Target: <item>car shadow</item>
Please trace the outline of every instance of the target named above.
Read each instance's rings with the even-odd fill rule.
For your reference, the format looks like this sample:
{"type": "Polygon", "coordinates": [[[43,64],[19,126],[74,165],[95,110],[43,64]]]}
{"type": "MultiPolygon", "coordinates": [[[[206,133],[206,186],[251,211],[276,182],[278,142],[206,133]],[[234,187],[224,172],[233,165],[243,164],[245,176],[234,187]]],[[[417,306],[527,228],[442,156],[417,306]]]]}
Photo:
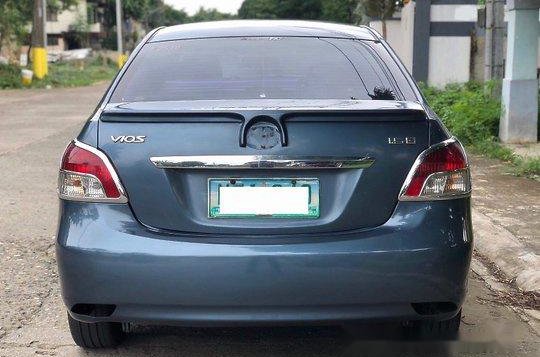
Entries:
{"type": "MultiPolygon", "coordinates": [[[[129,333],[119,349],[114,351],[114,355],[131,356],[208,356],[307,356],[311,357],[326,356],[342,356],[346,357],[367,356],[440,356],[444,357],[457,355],[455,342],[423,342],[407,339],[400,325],[380,324],[365,325],[333,326],[275,327],[193,328],[155,326],[137,326],[129,333]]],[[[96,352],[96,355],[110,356],[110,351],[96,352]]]]}

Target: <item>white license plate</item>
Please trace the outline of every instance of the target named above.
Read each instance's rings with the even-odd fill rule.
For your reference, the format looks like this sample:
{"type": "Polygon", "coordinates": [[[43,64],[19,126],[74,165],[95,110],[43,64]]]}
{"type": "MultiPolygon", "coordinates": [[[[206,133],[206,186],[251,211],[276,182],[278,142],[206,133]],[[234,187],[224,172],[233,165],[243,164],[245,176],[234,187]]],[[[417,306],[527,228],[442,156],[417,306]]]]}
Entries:
{"type": "Polygon", "coordinates": [[[309,187],[220,187],[219,191],[220,201],[220,213],[227,215],[242,215],[246,214],[265,215],[273,215],[277,214],[292,215],[296,214],[303,215],[307,215],[309,210],[309,187]]]}
{"type": "Polygon", "coordinates": [[[289,179],[235,179],[231,180],[211,179],[209,183],[209,216],[213,218],[266,216],[275,217],[294,217],[317,218],[319,213],[319,185],[316,179],[303,180],[289,179]]]}

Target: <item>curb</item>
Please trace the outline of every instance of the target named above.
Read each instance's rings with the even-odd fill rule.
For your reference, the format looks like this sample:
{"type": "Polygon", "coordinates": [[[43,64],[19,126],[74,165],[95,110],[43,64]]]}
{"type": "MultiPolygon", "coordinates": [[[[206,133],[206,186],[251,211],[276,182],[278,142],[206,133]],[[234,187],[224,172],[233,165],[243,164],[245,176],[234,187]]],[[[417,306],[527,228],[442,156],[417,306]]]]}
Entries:
{"type": "Polygon", "coordinates": [[[513,234],[503,227],[492,222],[490,218],[473,207],[472,212],[473,227],[475,243],[475,247],[479,253],[487,258],[495,264],[502,272],[508,278],[514,281],[519,289],[523,291],[530,292],[540,293],[540,256],[523,245],[513,234]]]}
{"type": "MultiPolygon", "coordinates": [[[[476,257],[473,257],[471,264],[471,270],[474,272],[487,284],[488,288],[496,294],[514,294],[516,289],[498,280],[484,263],[476,257]]],[[[524,321],[527,322],[537,335],[540,336],[540,310],[535,310],[527,308],[521,308],[517,306],[509,305],[508,307],[517,313],[520,318],[524,321]]]]}

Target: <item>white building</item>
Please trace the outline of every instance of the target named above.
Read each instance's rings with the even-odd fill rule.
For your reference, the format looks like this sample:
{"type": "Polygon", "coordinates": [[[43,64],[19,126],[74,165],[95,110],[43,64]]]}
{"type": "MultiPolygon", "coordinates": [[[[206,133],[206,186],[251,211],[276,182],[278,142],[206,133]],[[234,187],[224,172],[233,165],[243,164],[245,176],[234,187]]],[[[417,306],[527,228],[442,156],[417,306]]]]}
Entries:
{"type": "Polygon", "coordinates": [[[47,12],[46,33],[47,31],[47,47],[49,51],[60,51],[80,47],[80,39],[77,35],[77,30],[84,29],[87,33],[87,37],[89,42],[88,45],[96,44],[103,32],[103,16],[105,0],[79,0],[77,5],[63,11],[55,12],[47,12]]]}

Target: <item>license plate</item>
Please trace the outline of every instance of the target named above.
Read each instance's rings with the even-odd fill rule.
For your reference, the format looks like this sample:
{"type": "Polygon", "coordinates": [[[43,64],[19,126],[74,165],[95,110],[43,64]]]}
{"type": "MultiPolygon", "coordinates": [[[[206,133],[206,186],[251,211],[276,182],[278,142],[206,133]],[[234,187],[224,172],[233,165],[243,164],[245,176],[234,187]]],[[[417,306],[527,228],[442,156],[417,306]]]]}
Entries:
{"type": "Polygon", "coordinates": [[[281,218],[319,218],[319,179],[274,178],[269,179],[235,178],[237,179],[210,179],[208,188],[209,218],[243,218],[258,217],[281,218]]]}

